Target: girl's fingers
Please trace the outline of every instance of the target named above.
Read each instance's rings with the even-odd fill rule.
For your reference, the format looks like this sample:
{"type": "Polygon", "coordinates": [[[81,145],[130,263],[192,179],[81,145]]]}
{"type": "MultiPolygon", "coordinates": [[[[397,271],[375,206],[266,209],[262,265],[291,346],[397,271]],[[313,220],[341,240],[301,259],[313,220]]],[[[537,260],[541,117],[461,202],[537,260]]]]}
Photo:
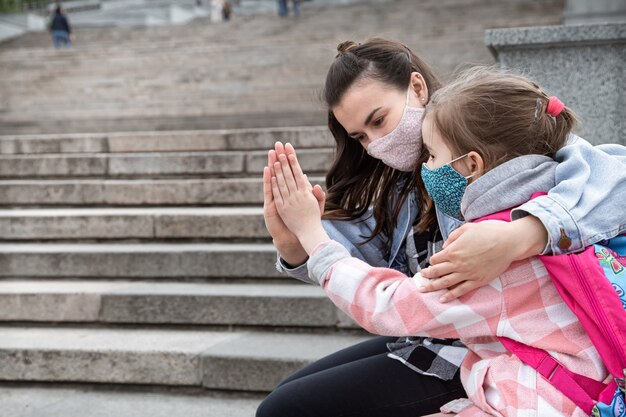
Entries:
{"type": "Polygon", "coordinates": [[[296,184],[299,189],[307,189],[310,191],[312,188],[308,179],[302,170],[297,159],[296,155],[288,155],[289,163],[295,179],[296,184]]]}
{"type": "Polygon", "coordinates": [[[296,155],[296,152],[294,148],[290,143],[286,143],[284,146],[284,150],[286,155],[288,156],[291,155],[296,155]]]}
{"type": "Polygon", "coordinates": [[[283,204],[283,200],[278,185],[277,177],[272,176],[271,179],[271,191],[274,199],[277,204],[277,205],[282,206],[283,204]]]}
{"type": "Polygon", "coordinates": [[[276,162],[274,165],[275,177],[277,181],[278,190],[279,190],[283,198],[287,198],[290,194],[289,189],[285,180],[284,173],[282,167],[281,162],[276,162]]]}
{"type": "Polygon", "coordinates": [[[285,154],[285,149],[283,144],[279,141],[278,140],[275,144],[274,148],[277,156],[277,159],[281,155],[285,154]]]}
{"type": "Polygon", "coordinates": [[[282,168],[283,174],[286,184],[290,191],[295,191],[299,188],[294,177],[290,164],[286,155],[279,155],[280,164],[282,168]]]}

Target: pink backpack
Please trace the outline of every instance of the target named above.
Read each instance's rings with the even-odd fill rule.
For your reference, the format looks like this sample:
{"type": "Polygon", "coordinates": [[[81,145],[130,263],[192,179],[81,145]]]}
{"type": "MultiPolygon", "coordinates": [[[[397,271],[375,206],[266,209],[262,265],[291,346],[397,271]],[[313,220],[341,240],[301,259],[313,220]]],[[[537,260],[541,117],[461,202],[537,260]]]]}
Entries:
{"type": "MultiPolygon", "coordinates": [[[[534,369],[589,415],[596,417],[626,417],[625,392],[624,378],[626,370],[626,260],[626,235],[621,235],[608,241],[589,246],[583,251],[575,254],[539,257],[552,278],[557,290],[567,305],[577,316],[600,355],[606,367],[613,377],[613,381],[608,385],[570,371],[563,366],[545,351],[526,345],[508,338],[499,338],[505,347],[534,369]]],[[[478,220],[497,220],[510,221],[510,210],[487,216],[478,220]]]]}

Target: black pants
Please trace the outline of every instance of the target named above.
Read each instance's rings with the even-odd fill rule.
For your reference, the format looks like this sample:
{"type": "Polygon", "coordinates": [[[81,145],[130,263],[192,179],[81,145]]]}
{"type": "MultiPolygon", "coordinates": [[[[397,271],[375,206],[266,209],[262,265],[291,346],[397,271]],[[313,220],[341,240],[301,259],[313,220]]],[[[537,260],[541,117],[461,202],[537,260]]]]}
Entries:
{"type": "Polygon", "coordinates": [[[426,415],[438,412],[440,406],[451,400],[466,397],[458,375],[451,381],[443,381],[437,378],[422,375],[410,369],[398,361],[388,358],[386,344],[398,339],[394,337],[377,337],[370,340],[345,349],[321,359],[297,372],[281,383],[261,404],[257,410],[256,417],[413,417],[426,415]]]}

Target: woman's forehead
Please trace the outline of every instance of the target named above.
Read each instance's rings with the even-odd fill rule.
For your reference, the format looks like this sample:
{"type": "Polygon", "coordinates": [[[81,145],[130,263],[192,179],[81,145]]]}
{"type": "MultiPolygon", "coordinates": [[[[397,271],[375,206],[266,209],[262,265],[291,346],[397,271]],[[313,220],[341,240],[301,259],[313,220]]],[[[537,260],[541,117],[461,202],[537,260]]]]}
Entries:
{"type": "Polygon", "coordinates": [[[332,110],[339,119],[346,118],[359,120],[362,124],[367,117],[375,108],[392,106],[396,104],[403,105],[404,103],[402,93],[394,87],[374,79],[366,79],[354,83],[346,92],[338,104],[332,110]]]}

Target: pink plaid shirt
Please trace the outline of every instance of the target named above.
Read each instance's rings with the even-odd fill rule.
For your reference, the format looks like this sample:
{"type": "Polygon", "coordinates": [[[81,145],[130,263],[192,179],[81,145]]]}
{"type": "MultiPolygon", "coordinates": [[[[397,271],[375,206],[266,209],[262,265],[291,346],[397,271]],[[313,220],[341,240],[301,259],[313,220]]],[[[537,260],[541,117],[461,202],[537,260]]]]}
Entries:
{"type": "Polygon", "coordinates": [[[418,274],[410,278],[395,270],[384,268],[375,268],[350,255],[339,243],[332,241],[317,247],[309,260],[309,271],[321,284],[331,300],[365,329],[374,334],[427,336],[441,338],[459,338],[469,349],[461,368],[461,380],[472,404],[457,414],[463,417],[489,416],[534,417],[559,416],[585,416],[584,412],[528,366],[506,350],[496,336],[503,336],[545,350],[568,369],[599,381],[609,382],[610,377],[593,345],[576,317],[562,301],[542,263],[536,257],[512,264],[507,271],[489,284],[473,291],[457,300],[444,304],[437,301],[444,291],[421,293],[417,288],[426,280],[418,274]]]}

